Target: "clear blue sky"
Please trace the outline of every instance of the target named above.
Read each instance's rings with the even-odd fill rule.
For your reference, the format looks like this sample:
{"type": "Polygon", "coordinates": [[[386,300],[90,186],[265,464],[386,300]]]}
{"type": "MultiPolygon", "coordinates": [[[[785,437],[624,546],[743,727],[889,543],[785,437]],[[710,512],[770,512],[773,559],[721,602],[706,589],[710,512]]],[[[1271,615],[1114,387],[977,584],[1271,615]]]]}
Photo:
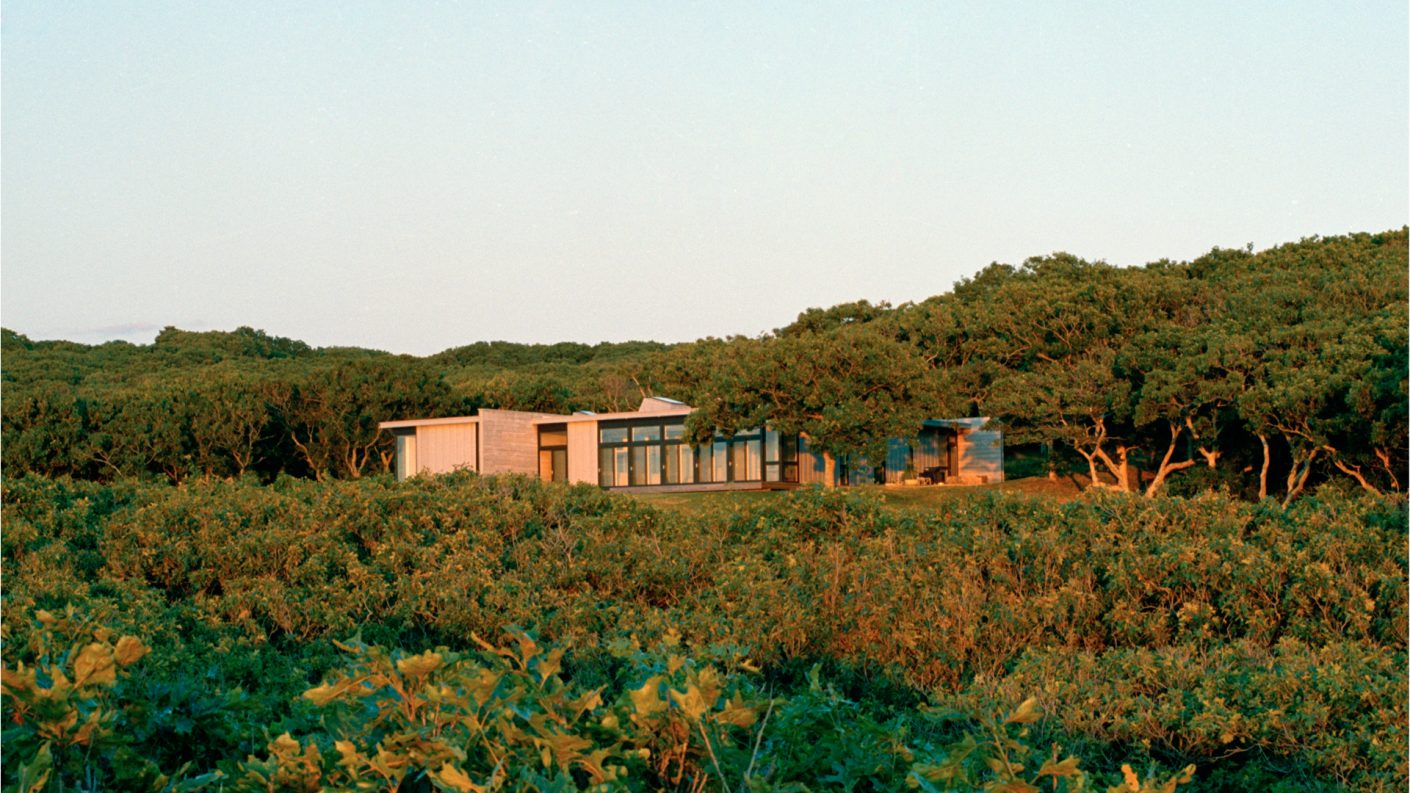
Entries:
{"type": "Polygon", "coordinates": [[[804,309],[864,298],[900,302],[937,294],[986,265],[1061,250],[1122,265],[1195,257],[1214,247],[1268,246],[1306,236],[1400,228],[1410,216],[1410,107],[1407,2],[1221,2],[776,4],[666,3],[51,2],[5,1],[0,29],[3,118],[0,128],[0,323],[36,338],[149,341],[164,324],[199,330],[249,325],[319,345],[352,345],[423,354],[478,340],[681,340],[778,328],[804,309]]]}

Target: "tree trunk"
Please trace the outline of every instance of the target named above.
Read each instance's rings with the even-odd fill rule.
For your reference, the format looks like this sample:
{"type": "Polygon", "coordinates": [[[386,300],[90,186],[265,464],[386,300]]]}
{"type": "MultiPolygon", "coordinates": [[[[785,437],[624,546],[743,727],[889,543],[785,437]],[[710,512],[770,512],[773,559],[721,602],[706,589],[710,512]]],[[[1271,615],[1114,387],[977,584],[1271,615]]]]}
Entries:
{"type": "Polygon", "coordinates": [[[1166,451],[1158,467],[1153,480],[1145,492],[1147,498],[1153,497],[1160,490],[1168,476],[1172,473],[1191,467],[1195,464],[1195,460],[1190,459],[1172,464],[1171,459],[1177,447],[1179,438],[1183,431],[1177,424],[1171,422],[1169,426],[1171,437],[1166,451]]]}
{"type": "Polygon", "coordinates": [[[1400,483],[1390,459],[1390,455],[1388,450],[1378,448],[1373,451],[1380,461],[1382,466],[1389,476],[1391,483],[1391,489],[1396,492],[1400,491],[1400,483]]]}
{"type": "Polygon", "coordinates": [[[1258,437],[1262,445],[1262,464],[1260,472],[1259,489],[1259,500],[1261,501],[1268,496],[1267,483],[1267,479],[1270,466],[1270,451],[1267,439],[1264,434],[1259,433],[1258,437]]]}
{"type": "Polygon", "coordinates": [[[1123,445],[1118,447],[1117,454],[1119,462],[1115,461],[1098,445],[1093,454],[1100,459],[1116,480],[1114,488],[1124,492],[1131,492],[1130,482],[1129,448],[1123,445]]]}
{"type": "Polygon", "coordinates": [[[1354,466],[1347,463],[1340,459],[1335,449],[1331,447],[1325,447],[1329,453],[1333,455],[1332,462],[1338,469],[1357,480],[1361,487],[1368,492],[1378,495],[1383,493],[1368,481],[1362,473],[1360,466],[1354,466]]]}
{"type": "Polygon", "coordinates": [[[1287,478],[1287,492],[1282,503],[1284,507],[1288,506],[1294,498],[1302,492],[1309,476],[1312,465],[1321,449],[1320,447],[1313,447],[1300,462],[1297,454],[1293,452],[1293,464],[1287,478]]]}
{"type": "Polygon", "coordinates": [[[1103,487],[1106,485],[1100,481],[1096,465],[1097,453],[1088,453],[1079,447],[1073,447],[1087,460],[1089,467],[1089,488],[1103,487]]]}

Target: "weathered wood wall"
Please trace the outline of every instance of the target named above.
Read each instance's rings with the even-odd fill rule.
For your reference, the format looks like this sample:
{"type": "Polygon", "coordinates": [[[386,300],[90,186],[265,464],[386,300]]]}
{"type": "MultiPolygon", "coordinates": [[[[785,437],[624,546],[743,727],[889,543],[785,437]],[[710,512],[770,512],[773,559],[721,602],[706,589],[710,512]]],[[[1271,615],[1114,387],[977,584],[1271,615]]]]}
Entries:
{"type": "Polygon", "coordinates": [[[415,461],[415,473],[446,473],[461,468],[476,470],[476,443],[477,429],[474,423],[421,426],[416,428],[415,461]]]}
{"type": "Polygon", "coordinates": [[[568,479],[570,483],[582,483],[595,484],[599,483],[598,472],[598,424],[595,420],[567,423],[568,443],[568,479]]]}
{"type": "Polygon", "coordinates": [[[536,427],[531,423],[536,419],[554,417],[550,414],[488,409],[481,409],[478,414],[480,425],[479,469],[482,474],[509,473],[520,473],[536,476],[538,472],[538,435],[536,427]]]}

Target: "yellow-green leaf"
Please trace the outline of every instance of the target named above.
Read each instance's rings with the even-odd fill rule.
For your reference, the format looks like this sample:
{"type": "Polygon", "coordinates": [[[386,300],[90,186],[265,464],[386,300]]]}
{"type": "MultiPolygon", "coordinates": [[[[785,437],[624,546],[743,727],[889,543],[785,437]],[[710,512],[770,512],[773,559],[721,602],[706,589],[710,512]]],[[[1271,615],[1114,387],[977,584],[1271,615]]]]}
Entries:
{"type": "Polygon", "coordinates": [[[666,710],[668,706],[661,698],[658,690],[662,679],[659,675],[650,677],[639,689],[631,690],[630,694],[636,713],[642,716],[649,716],[666,710]]]}
{"type": "Polygon", "coordinates": [[[1064,777],[1073,776],[1080,773],[1078,768],[1079,760],[1074,757],[1069,757],[1059,762],[1049,761],[1045,762],[1039,770],[1037,776],[1041,776],[1064,777]]]}
{"type": "Polygon", "coordinates": [[[1005,719],[1005,724],[1013,723],[1024,724],[1034,723],[1039,718],[1040,712],[1038,707],[1036,698],[1030,697],[1022,702],[1018,708],[1005,719]]]}
{"type": "Polygon", "coordinates": [[[447,762],[431,775],[434,781],[461,793],[481,793],[487,790],[486,787],[475,784],[465,772],[447,762]]]}
{"type": "Polygon", "coordinates": [[[719,722],[731,724],[739,727],[746,728],[752,725],[757,719],[757,714],[754,709],[745,705],[741,696],[736,694],[733,699],[728,701],[725,707],[716,717],[719,722]]]}
{"type": "Polygon", "coordinates": [[[140,640],[134,637],[125,635],[120,638],[114,648],[117,663],[122,666],[127,666],[139,660],[150,651],[140,640]]]}
{"type": "Polygon", "coordinates": [[[353,770],[357,768],[364,760],[351,741],[343,740],[339,740],[334,743],[336,751],[341,755],[337,765],[353,770]]]}
{"type": "Polygon", "coordinates": [[[428,651],[419,655],[411,656],[397,661],[396,668],[402,674],[408,676],[422,677],[441,667],[443,659],[440,654],[432,651],[428,651]]]}
{"type": "Polygon", "coordinates": [[[116,682],[115,664],[112,652],[106,645],[94,642],[88,645],[82,650],[74,663],[74,685],[111,685],[116,682]]]}
{"type": "Polygon", "coordinates": [[[693,720],[698,720],[712,704],[707,702],[698,687],[694,685],[688,685],[685,693],[670,690],[670,695],[687,717],[693,720]]]}

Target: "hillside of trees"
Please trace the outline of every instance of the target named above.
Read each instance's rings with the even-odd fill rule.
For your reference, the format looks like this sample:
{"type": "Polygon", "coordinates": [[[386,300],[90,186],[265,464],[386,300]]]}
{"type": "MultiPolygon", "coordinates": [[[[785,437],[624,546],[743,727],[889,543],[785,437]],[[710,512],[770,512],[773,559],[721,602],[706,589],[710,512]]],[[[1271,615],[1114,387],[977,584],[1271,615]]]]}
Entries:
{"type": "Polygon", "coordinates": [[[1262,251],[1217,249],[1195,260],[1121,268],[1060,254],[986,268],[943,295],[901,306],[860,302],[804,311],[793,324],[758,337],[709,338],[676,346],[650,342],[532,345],[484,341],[422,358],[349,348],[317,348],[252,329],[197,333],[168,328],[150,345],[33,341],[11,330],[3,331],[3,444],[6,475],[30,473],[104,481],[131,476],[188,479],[250,475],[352,478],[389,469],[393,447],[375,425],[386,419],[469,414],[482,407],[551,411],[631,409],[643,395],[666,394],[702,407],[697,429],[737,429],[767,421],[781,429],[808,432],[817,447],[839,458],[876,452],[886,437],[907,437],[925,417],[993,416],[1005,427],[1009,446],[1042,445],[1055,468],[1100,486],[1148,492],[1223,489],[1247,498],[1293,499],[1312,485],[1332,481],[1373,492],[1402,491],[1407,464],[1407,231],[1308,239],[1262,251]]]}
{"type": "Polygon", "coordinates": [[[168,328],[150,345],[41,342],[4,330],[0,593],[3,790],[300,791],[968,791],[1402,791],[1409,782],[1407,692],[1407,229],[1119,268],[1059,254],[985,269],[942,296],[899,306],[861,302],[808,311],[772,333],[678,344],[472,344],[422,358],[349,348],[319,348],[252,329],[197,333],[168,328]],[[759,425],[804,432],[835,460],[875,454],[886,437],[910,435],[925,417],[990,416],[1004,427],[1012,458],[1088,484],[1088,492],[1067,501],[973,488],[917,508],[895,508],[869,490],[808,488],[674,510],[594,487],[465,472],[395,481],[382,419],[468,414],[479,408],[627,410],[652,393],[699,405],[690,430],[702,433],[759,425]]]}

